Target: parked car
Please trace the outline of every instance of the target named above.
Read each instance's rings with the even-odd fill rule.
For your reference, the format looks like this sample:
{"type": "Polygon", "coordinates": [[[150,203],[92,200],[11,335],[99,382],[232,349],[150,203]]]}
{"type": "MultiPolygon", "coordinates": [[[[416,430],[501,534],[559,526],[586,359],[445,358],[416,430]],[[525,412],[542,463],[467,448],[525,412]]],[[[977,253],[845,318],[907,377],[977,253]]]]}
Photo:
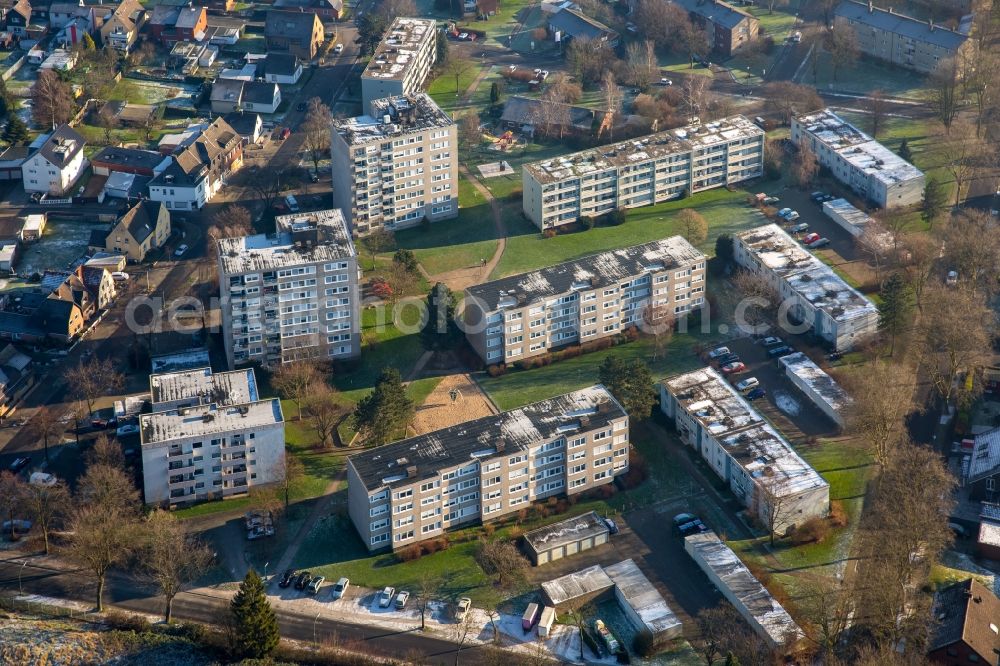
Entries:
{"type": "Polygon", "coordinates": [[[833,351],[827,355],[827,360],[831,361],[835,361],[840,360],[843,356],[843,352],[839,351],[833,351]]]}
{"type": "Polygon", "coordinates": [[[404,609],[410,595],[409,591],[400,591],[396,597],[395,603],[395,607],[398,611],[404,609]]]}
{"type": "Polygon", "coordinates": [[[784,218],[787,221],[794,221],[800,218],[800,214],[796,211],[792,210],[792,211],[785,215],[784,218]]]}
{"type": "Polygon", "coordinates": [[[609,530],[609,533],[613,535],[619,533],[619,529],[616,523],[613,519],[605,518],[604,521],[609,530]]]}
{"type": "Polygon", "coordinates": [[[458,602],[455,611],[455,620],[459,622],[463,621],[471,606],[471,599],[467,597],[461,597],[458,602]]]}
{"type": "Polygon", "coordinates": [[[319,176],[317,173],[313,172],[311,173],[310,174],[310,182],[315,183],[319,182],[319,176]]]}
{"type": "Polygon", "coordinates": [[[785,219],[787,215],[794,211],[793,210],[793,209],[786,207],[781,209],[777,212],[777,216],[781,218],[785,219]]]}
{"type": "Polygon", "coordinates": [[[755,377],[749,377],[737,383],[735,386],[736,389],[742,392],[748,391],[759,386],[759,380],[755,377]]]}
{"type": "Polygon", "coordinates": [[[730,363],[738,362],[742,359],[735,353],[731,353],[719,358],[715,361],[720,365],[726,365],[730,363]]]}
{"type": "Polygon", "coordinates": [[[310,582],[312,578],[311,572],[306,571],[302,571],[296,579],[294,586],[296,590],[303,590],[310,582]]]}
{"type": "Polygon", "coordinates": [[[782,340],[780,338],[773,336],[768,336],[761,339],[761,344],[765,347],[770,347],[782,344],[782,340]]]}
{"type": "Polygon", "coordinates": [[[771,195],[766,197],[762,199],[762,203],[766,205],[772,205],[780,202],[780,198],[776,196],[771,195]]]}
{"type": "Polygon", "coordinates": [[[816,249],[824,247],[830,244],[830,239],[823,237],[825,238],[820,238],[809,243],[808,246],[811,249],[816,249]]]}
{"type": "Polygon", "coordinates": [[[118,437],[122,437],[130,435],[137,434],[140,432],[139,426],[136,424],[126,424],[119,426],[116,430],[116,434],[118,437]]]}
{"type": "Polygon", "coordinates": [[[174,252],[174,256],[179,257],[183,256],[189,248],[189,246],[185,244],[180,244],[174,252]]]}
{"type": "Polygon", "coordinates": [[[675,530],[682,538],[692,534],[704,532],[708,530],[707,526],[699,519],[697,517],[692,521],[676,526],[675,530]]]}
{"type": "Polygon", "coordinates": [[[758,387],[750,391],[746,396],[747,399],[752,401],[764,397],[766,394],[766,389],[758,387]]]}
{"type": "Polygon", "coordinates": [[[33,524],[30,520],[18,519],[4,521],[0,527],[4,536],[10,535],[12,531],[16,533],[26,533],[31,530],[33,524]]]}
{"type": "Polygon", "coordinates": [[[331,595],[334,600],[339,599],[343,597],[350,585],[349,579],[345,577],[341,577],[334,585],[331,595]]]}
{"type": "Polygon", "coordinates": [[[681,526],[698,520],[697,516],[691,513],[681,513],[673,516],[673,525],[675,529],[681,526]]]}
{"type": "Polygon", "coordinates": [[[660,85],[662,86],[669,87],[673,85],[672,80],[664,77],[661,77],[660,81],[660,85]]]}
{"type": "Polygon", "coordinates": [[[745,371],[746,367],[744,363],[737,361],[722,366],[721,369],[723,373],[728,375],[737,373],[745,371]]]}
{"type": "Polygon", "coordinates": [[[379,607],[384,608],[388,608],[395,594],[395,589],[390,586],[383,589],[379,596],[378,603],[379,607]]]}
{"type": "Polygon", "coordinates": [[[794,353],[793,349],[786,345],[781,345],[772,348],[768,350],[768,355],[773,358],[779,358],[794,353]]]}
{"type": "Polygon", "coordinates": [[[710,351],[708,355],[710,359],[715,359],[726,355],[731,353],[729,347],[722,346],[710,351]]]}
{"type": "Polygon", "coordinates": [[[334,53],[338,55],[342,53],[344,49],[344,45],[339,43],[334,47],[334,53]]]}
{"type": "Polygon", "coordinates": [[[816,240],[820,239],[820,235],[818,233],[812,232],[803,237],[801,240],[802,244],[808,245],[812,242],[816,240]]]}
{"type": "Polygon", "coordinates": [[[30,456],[21,456],[16,458],[9,466],[9,469],[12,473],[17,474],[28,466],[31,462],[30,456]]]}
{"type": "Polygon", "coordinates": [[[821,191],[815,191],[810,194],[811,201],[818,203],[821,203],[827,195],[821,191]]]}
{"type": "Polygon", "coordinates": [[[306,592],[315,596],[319,591],[322,585],[325,581],[325,576],[317,576],[312,578],[306,588],[306,592]]]}
{"type": "Polygon", "coordinates": [[[111,275],[114,281],[127,281],[131,278],[128,273],[119,271],[111,272],[111,275]]]}
{"type": "Polygon", "coordinates": [[[797,31],[792,34],[791,39],[792,43],[800,43],[802,39],[802,33],[799,31],[797,31]]]}
{"type": "Polygon", "coordinates": [[[790,228],[793,233],[800,233],[808,231],[809,225],[806,223],[800,223],[790,228]]]}
{"type": "Polygon", "coordinates": [[[284,588],[288,588],[292,584],[295,577],[297,573],[294,569],[287,569],[282,576],[279,582],[279,587],[284,588]]]}

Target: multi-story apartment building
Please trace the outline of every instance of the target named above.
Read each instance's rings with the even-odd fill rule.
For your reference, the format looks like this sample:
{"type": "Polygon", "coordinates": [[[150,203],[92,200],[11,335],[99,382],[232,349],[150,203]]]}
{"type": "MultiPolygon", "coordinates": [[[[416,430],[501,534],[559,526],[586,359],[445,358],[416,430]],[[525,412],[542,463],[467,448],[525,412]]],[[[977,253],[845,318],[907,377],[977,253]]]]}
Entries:
{"type": "Polygon", "coordinates": [[[722,0],[669,0],[675,5],[685,10],[694,23],[707,31],[714,52],[727,57],[756,40],[759,33],[759,21],[753,15],[722,0]]]}
{"type": "Polygon", "coordinates": [[[525,165],[523,171],[523,211],[542,230],[576,222],[581,217],[598,217],[620,209],[649,205],[704,190],[758,177],[762,174],[764,131],[742,116],[734,116],[711,123],[694,125],[649,135],[642,138],[600,147],[525,165]]]}
{"type": "Polygon", "coordinates": [[[696,450],[746,507],[766,526],[775,518],[775,532],[783,535],[811,517],[825,517],[829,511],[829,484],[797,454],[788,442],[713,368],[705,368],[663,380],[659,385],[661,411],[674,422],[681,440],[696,450]]]}
{"type": "Polygon", "coordinates": [[[361,236],[381,226],[395,230],[419,225],[425,216],[432,222],[458,216],[457,132],[455,123],[427,94],[422,94],[385,98],[372,102],[372,114],[334,122],[331,145],[333,190],[334,203],[352,223],[354,233],[361,236]]]}
{"type": "Polygon", "coordinates": [[[441,534],[445,530],[476,521],[486,522],[525,508],[534,501],[558,495],[573,495],[613,481],[614,477],[627,471],[629,462],[628,415],[604,386],[597,385],[500,414],[476,419],[353,455],[348,460],[348,513],[369,550],[404,547],[441,534]]]}
{"type": "Polygon", "coordinates": [[[359,270],[355,248],[343,217],[338,209],[277,216],[275,235],[260,234],[219,240],[218,254],[223,334],[229,367],[242,363],[258,362],[265,366],[273,366],[304,359],[346,359],[360,354],[359,270]]]}
{"type": "Polygon", "coordinates": [[[584,257],[536,271],[512,276],[474,286],[465,290],[464,313],[466,335],[471,345],[487,364],[508,363],[544,354],[555,348],[574,343],[583,343],[618,334],[631,325],[661,321],[664,316],[678,318],[703,306],[705,297],[705,256],[680,235],[669,238],[584,257]]]}
{"type": "Polygon", "coordinates": [[[171,506],[244,494],[253,486],[277,482],[284,477],[284,425],[280,402],[276,399],[260,400],[253,369],[213,375],[210,367],[150,376],[152,413],[139,416],[145,503],[171,506]]]}
{"type": "Polygon", "coordinates": [[[855,32],[859,49],[863,53],[901,67],[923,73],[932,73],[942,61],[951,60],[958,69],[968,65],[975,47],[968,35],[935,24],[933,20],[921,20],[901,14],[892,8],[884,9],[875,7],[871,1],[863,2],[844,0],[835,9],[835,22],[848,24],[855,32]]]}
{"type": "Polygon", "coordinates": [[[864,343],[877,333],[879,317],[878,309],[872,302],[844,281],[829,267],[803,248],[775,223],[736,234],[734,238],[734,258],[739,265],[764,279],[772,288],[779,299],[788,303],[787,312],[789,323],[800,324],[839,350],[847,350],[864,343]]]}
{"type": "Polygon", "coordinates": [[[395,19],[374,52],[361,76],[363,111],[378,117],[370,105],[376,100],[418,93],[436,60],[436,22],[432,19],[405,18],[400,17],[395,19]]]}
{"type": "Polygon", "coordinates": [[[890,208],[921,203],[926,179],[921,171],[857,128],[842,119],[828,109],[792,118],[791,139],[797,145],[808,144],[820,164],[828,168],[836,178],[873,204],[882,208],[890,208]]]}

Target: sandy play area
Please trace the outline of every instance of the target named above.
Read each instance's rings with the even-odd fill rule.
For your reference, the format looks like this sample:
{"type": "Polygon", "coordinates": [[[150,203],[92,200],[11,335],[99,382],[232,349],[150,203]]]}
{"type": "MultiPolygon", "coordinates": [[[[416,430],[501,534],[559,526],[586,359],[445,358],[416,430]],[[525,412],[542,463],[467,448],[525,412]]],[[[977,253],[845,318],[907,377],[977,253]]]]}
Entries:
{"type": "Polygon", "coordinates": [[[411,427],[416,435],[447,427],[462,422],[496,413],[497,411],[467,374],[456,374],[444,377],[422,405],[417,408],[411,427]],[[456,388],[460,393],[453,403],[449,392],[456,388]]]}

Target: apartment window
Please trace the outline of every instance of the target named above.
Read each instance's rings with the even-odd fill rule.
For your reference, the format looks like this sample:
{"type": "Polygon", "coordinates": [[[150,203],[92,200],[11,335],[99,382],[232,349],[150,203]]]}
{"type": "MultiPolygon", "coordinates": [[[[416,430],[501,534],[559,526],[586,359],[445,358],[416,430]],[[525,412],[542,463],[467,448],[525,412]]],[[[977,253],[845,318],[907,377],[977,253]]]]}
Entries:
{"type": "Polygon", "coordinates": [[[384,519],[372,522],[370,525],[370,531],[374,532],[388,527],[389,523],[389,519],[384,519]]]}
{"type": "Polygon", "coordinates": [[[389,511],[389,507],[386,505],[381,506],[370,509],[370,517],[376,517],[383,514],[387,513],[389,511]]]}
{"type": "Polygon", "coordinates": [[[412,488],[407,490],[399,492],[394,494],[394,499],[399,500],[408,498],[413,496],[413,492],[412,488]]]}
{"type": "Polygon", "coordinates": [[[587,481],[586,477],[581,477],[570,482],[570,488],[576,488],[585,485],[587,481]]]}
{"type": "Polygon", "coordinates": [[[420,488],[420,492],[426,492],[434,488],[438,487],[439,483],[437,480],[422,484],[420,488]]]}
{"type": "Polygon", "coordinates": [[[594,481],[597,482],[611,477],[611,473],[610,470],[604,470],[594,475],[594,481]]]}
{"type": "Polygon", "coordinates": [[[411,502],[398,506],[394,508],[394,513],[401,513],[409,511],[413,509],[413,504],[414,503],[411,502]]]}
{"type": "Polygon", "coordinates": [[[570,473],[573,474],[577,474],[585,471],[587,467],[586,463],[582,463],[571,468],[570,473]]]}
{"type": "Polygon", "coordinates": [[[440,502],[441,495],[436,494],[423,498],[421,501],[421,506],[425,506],[429,504],[440,502]]]}
{"type": "Polygon", "coordinates": [[[371,537],[371,542],[372,546],[389,541],[389,533],[384,534],[378,535],[371,537]]]}
{"type": "Polygon", "coordinates": [[[396,534],[394,538],[396,542],[404,541],[413,538],[414,534],[413,530],[404,533],[396,534]]]}

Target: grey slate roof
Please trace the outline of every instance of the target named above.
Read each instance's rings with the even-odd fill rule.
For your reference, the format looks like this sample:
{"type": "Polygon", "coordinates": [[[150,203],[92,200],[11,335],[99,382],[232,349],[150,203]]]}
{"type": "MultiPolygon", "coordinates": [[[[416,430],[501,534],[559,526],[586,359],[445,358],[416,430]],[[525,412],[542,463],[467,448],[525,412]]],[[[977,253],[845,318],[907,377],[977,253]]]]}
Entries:
{"type": "Polygon", "coordinates": [[[124,214],[118,223],[124,222],[132,238],[141,245],[154,231],[160,211],[165,204],[163,202],[146,200],[139,202],[124,214]]]}
{"type": "Polygon", "coordinates": [[[275,92],[277,85],[276,83],[255,81],[245,83],[243,90],[243,98],[244,102],[260,104],[271,104],[274,102],[275,92]]]}
{"type": "Polygon", "coordinates": [[[558,264],[536,271],[507,277],[468,288],[466,292],[469,296],[477,298],[487,311],[496,310],[502,297],[513,296],[521,305],[570,291],[576,283],[588,283],[587,289],[594,289],[618,283],[621,279],[641,274],[654,267],[659,271],[704,259],[704,255],[680,235],[643,244],[609,251],[558,264]]]}
{"type": "Polygon", "coordinates": [[[869,4],[852,0],[845,0],[835,9],[835,16],[883,30],[918,41],[924,42],[955,51],[966,41],[967,36],[935,24],[932,29],[931,23],[875,7],[869,13],[869,4]]]}
{"type": "Polygon", "coordinates": [[[572,37],[593,40],[606,36],[612,40],[618,37],[618,33],[602,23],[585,15],[578,11],[567,8],[563,8],[549,19],[549,24],[557,30],[564,32],[572,37]]]}
{"type": "Polygon", "coordinates": [[[587,419],[586,430],[598,429],[626,415],[608,391],[600,384],[591,387],[527,405],[517,409],[468,421],[443,429],[409,438],[351,456],[349,460],[369,492],[403,481],[412,483],[415,479],[439,475],[439,470],[495,456],[514,455],[532,445],[555,437],[563,432],[570,436],[581,427],[582,420],[587,419]],[[407,476],[407,470],[414,467],[415,475],[407,476]]]}
{"type": "Polygon", "coordinates": [[[744,20],[756,21],[757,19],[752,15],[725,2],[718,0],[670,0],[675,4],[690,12],[702,17],[714,24],[730,29],[734,29],[744,20]]]}
{"type": "Polygon", "coordinates": [[[38,153],[52,164],[60,168],[70,163],[73,159],[85,147],[85,139],[67,124],[59,126],[49,137],[39,149],[38,153]]]}
{"type": "Polygon", "coordinates": [[[995,651],[1000,650],[1000,635],[993,632],[989,625],[997,626],[1000,621],[1000,600],[987,588],[972,578],[955,583],[939,591],[936,597],[933,612],[937,624],[929,648],[935,650],[962,641],[978,653],[988,663],[997,656],[995,651]]]}
{"type": "Polygon", "coordinates": [[[310,12],[294,11],[271,10],[267,12],[265,27],[265,36],[282,37],[303,40],[307,42],[311,39],[314,22],[317,18],[316,14],[310,12]]]}
{"type": "Polygon", "coordinates": [[[593,109],[537,99],[514,95],[505,102],[501,122],[514,123],[525,125],[534,125],[543,117],[540,113],[541,107],[556,104],[568,108],[568,125],[589,131],[593,125],[595,113],[593,109]]]}
{"type": "Polygon", "coordinates": [[[268,53],[263,60],[263,70],[264,74],[280,76],[290,76],[294,75],[298,67],[298,59],[295,55],[278,53],[268,53]]]}
{"type": "Polygon", "coordinates": [[[259,120],[259,114],[252,112],[233,112],[224,115],[223,120],[233,128],[233,129],[244,137],[250,137],[257,128],[257,124],[259,120]]]}

